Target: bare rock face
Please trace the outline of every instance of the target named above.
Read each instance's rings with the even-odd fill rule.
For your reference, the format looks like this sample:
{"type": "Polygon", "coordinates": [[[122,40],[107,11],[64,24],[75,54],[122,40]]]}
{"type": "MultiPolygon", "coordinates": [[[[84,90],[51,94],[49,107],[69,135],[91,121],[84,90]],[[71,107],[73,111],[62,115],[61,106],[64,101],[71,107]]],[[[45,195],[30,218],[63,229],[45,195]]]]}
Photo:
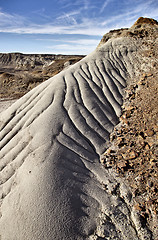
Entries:
{"type": "Polygon", "coordinates": [[[99,47],[110,39],[112,38],[125,37],[131,37],[136,39],[149,38],[151,37],[152,39],[157,38],[158,27],[158,23],[157,21],[153,19],[140,17],[133,25],[131,28],[124,28],[115,30],[111,30],[110,32],[104,35],[100,42],[98,46],[99,47]]]}
{"type": "Polygon", "coordinates": [[[138,18],[138,19],[134,24],[133,26],[137,26],[137,27],[143,24],[143,25],[146,24],[144,25],[149,25],[153,26],[154,25],[158,25],[158,22],[155,20],[151,18],[145,18],[142,17],[138,18]]]}
{"type": "MultiPolygon", "coordinates": [[[[110,145],[109,137],[115,127],[119,122],[125,93],[124,89],[128,87],[129,83],[143,71],[148,71],[157,60],[152,61],[147,54],[151,43],[152,35],[150,39],[132,38],[122,37],[109,40],[85,58],[33,89],[17,101],[9,108],[0,115],[0,205],[0,239],[5,240],[38,240],[61,240],[97,240],[101,239],[130,240],[152,240],[152,232],[142,220],[137,208],[133,204],[134,200],[130,188],[118,175],[114,170],[101,164],[101,156],[110,145]]],[[[136,159],[137,155],[134,151],[129,154],[131,160],[136,159]]],[[[130,117],[130,109],[128,109],[128,117],[130,117]]]]}

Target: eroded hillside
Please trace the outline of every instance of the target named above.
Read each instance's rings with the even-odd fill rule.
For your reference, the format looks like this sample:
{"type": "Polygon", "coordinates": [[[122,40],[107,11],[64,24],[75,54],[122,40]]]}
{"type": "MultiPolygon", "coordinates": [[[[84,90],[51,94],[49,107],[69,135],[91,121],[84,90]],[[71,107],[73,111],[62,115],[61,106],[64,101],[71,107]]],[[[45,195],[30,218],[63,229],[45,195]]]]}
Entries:
{"type": "MultiPolygon", "coordinates": [[[[112,37],[116,38],[116,34],[120,33],[120,35],[129,36],[135,39],[142,39],[142,50],[140,53],[140,58],[142,59],[141,68],[138,69],[138,76],[131,79],[125,91],[124,102],[122,109],[122,114],[120,118],[120,123],[115,128],[110,137],[111,146],[106,151],[102,159],[103,165],[109,169],[114,169],[119,176],[130,186],[133,200],[133,207],[141,217],[142,223],[147,225],[153,234],[153,239],[157,240],[158,234],[158,220],[157,216],[158,212],[158,150],[158,80],[158,22],[152,19],[139,18],[135,24],[129,29],[114,31],[112,37]]],[[[107,40],[106,34],[102,39],[101,44],[107,40]]]]}
{"type": "MultiPolygon", "coordinates": [[[[98,48],[94,52],[77,63],[72,67],[50,79],[21,98],[10,108],[1,114],[1,150],[0,155],[1,159],[1,183],[2,187],[0,211],[0,236],[4,239],[10,239],[10,235],[15,239],[54,239],[99,240],[103,239],[128,240],[157,240],[157,222],[158,187],[157,183],[158,173],[158,154],[157,150],[158,144],[158,105],[158,79],[157,75],[158,57],[157,53],[158,39],[158,23],[152,19],[141,18],[129,29],[113,31],[105,35],[98,48]]],[[[52,67],[48,66],[47,71],[51,71],[52,67]]]]}
{"type": "Polygon", "coordinates": [[[35,87],[49,78],[55,75],[61,71],[65,68],[75,63],[83,58],[83,56],[74,55],[65,55],[43,54],[32,54],[10,53],[6,54],[2,53],[0,55],[0,98],[19,98],[35,87]]]}

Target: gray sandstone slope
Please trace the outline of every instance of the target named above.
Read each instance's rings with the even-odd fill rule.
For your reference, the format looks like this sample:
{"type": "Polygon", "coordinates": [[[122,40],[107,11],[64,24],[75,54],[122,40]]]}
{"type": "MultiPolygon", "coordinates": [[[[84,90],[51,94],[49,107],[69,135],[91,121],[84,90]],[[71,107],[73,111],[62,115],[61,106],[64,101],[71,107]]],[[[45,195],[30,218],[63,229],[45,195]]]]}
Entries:
{"type": "Polygon", "coordinates": [[[60,73],[29,92],[0,115],[0,194],[0,240],[38,240],[73,240],[96,239],[124,239],[128,240],[139,239],[151,239],[150,233],[141,224],[139,217],[130,211],[130,195],[122,182],[120,185],[120,196],[116,195],[115,191],[118,186],[117,178],[107,170],[103,168],[100,162],[100,155],[108,148],[109,135],[118,121],[121,111],[123,90],[130,78],[134,77],[140,67],[141,59],[139,53],[142,47],[141,40],[132,40],[125,37],[110,40],[92,53],[68,69],[60,73]]]}

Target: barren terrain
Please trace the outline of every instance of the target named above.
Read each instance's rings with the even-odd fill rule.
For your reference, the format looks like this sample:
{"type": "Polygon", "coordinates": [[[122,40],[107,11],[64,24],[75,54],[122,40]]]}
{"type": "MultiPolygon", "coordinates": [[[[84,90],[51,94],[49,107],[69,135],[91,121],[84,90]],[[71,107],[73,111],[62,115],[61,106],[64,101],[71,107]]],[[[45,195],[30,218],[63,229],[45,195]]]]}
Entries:
{"type": "Polygon", "coordinates": [[[31,54],[11,53],[5,54],[1,53],[0,56],[0,98],[6,98],[17,99],[21,97],[29,91],[43,82],[57,74],[64,69],[82,59],[85,56],[71,55],[62,55],[46,54],[31,54]]]}
{"type": "Polygon", "coordinates": [[[129,35],[135,38],[142,38],[148,40],[143,42],[147,48],[147,49],[141,52],[142,57],[145,56],[151,64],[147,73],[140,69],[139,75],[130,81],[129,85],[125,90],[124,103],[122,107],[122,114],[120,118],[120,124],[116,126],[110,137],[111,147],[107,149],[107,150],[103,157],[102,161],[105,168],[113,168],[130,186],[134,202],[134,207],[138,212],[142,218],[143,223],[148,225],[149,229],[153,232],[154,239],[157,239],[158,235],[158,177],[158,104],[158,43],[157,38],[158,32],[153,34],[152,30],[147,28],[145,34],[137,26],[141,27],[143,19],[139,19],[135,24],[137,30],[134,34],[130,34],[130,30],[126,29],[124,34],[123,30],[118,31],[125,35],[129,34],[129,35]],[[150,40],[154,38],[154,42],[150,40]]]}
{"type": "MultiPolygon", "coordinates": [[[[158,67],[158,23],[152,19],[139,18],[131,28],[112,31],[104,36],[95,52],[91,54],[74,65],[33,89],[37,82],[44,82],[38,75],[34,83],[26,81],[28,75],[35,76],[34,70],[24,74],[20,81],[14,80],[18,73],[13,71],[13,77],[3,78],[6,72],[10,74],[11,70],[1,73],[1,97],[19,97],[28,92],[25,96],[17,101],[13,106],[1,115],[1,163],[2,189],[0,211],[1,239],[8,240],[13,232],[13,239],[20,240],[25,236],[26,239],[54,239],[99,240],[103,239],[128,240],[158,240],[158,226],[157,216],[158,212],[158,186],[157,182],[158,174],[158,121],[158,67]]],[[[51,76],[71,63],[64,64],[64,60],[57,60],[56,65],[50,65],[38,70],[38,74],[44,73],[51,76]]]]}

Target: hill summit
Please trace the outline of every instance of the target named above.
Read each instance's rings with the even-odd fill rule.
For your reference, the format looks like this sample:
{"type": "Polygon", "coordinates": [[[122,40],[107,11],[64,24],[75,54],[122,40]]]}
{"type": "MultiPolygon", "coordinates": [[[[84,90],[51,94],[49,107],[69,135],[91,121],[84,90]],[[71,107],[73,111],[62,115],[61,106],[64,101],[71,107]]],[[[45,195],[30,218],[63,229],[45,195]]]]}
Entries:
{"type": "Polygon", "coordinates": [[[111,30],[110,32],[105,34],[101,40],[99,44],[99,47],[110,39],[112,38],[123,37],[132,37],[135,39],[141,39],[145,38],[147,39],[151,38],[153,39],[157,37],[158,27],[158,22],[155,20],[151,18],[145,18],[141,17],[129,28],[124,28],[115,30],[111,30]]]}

